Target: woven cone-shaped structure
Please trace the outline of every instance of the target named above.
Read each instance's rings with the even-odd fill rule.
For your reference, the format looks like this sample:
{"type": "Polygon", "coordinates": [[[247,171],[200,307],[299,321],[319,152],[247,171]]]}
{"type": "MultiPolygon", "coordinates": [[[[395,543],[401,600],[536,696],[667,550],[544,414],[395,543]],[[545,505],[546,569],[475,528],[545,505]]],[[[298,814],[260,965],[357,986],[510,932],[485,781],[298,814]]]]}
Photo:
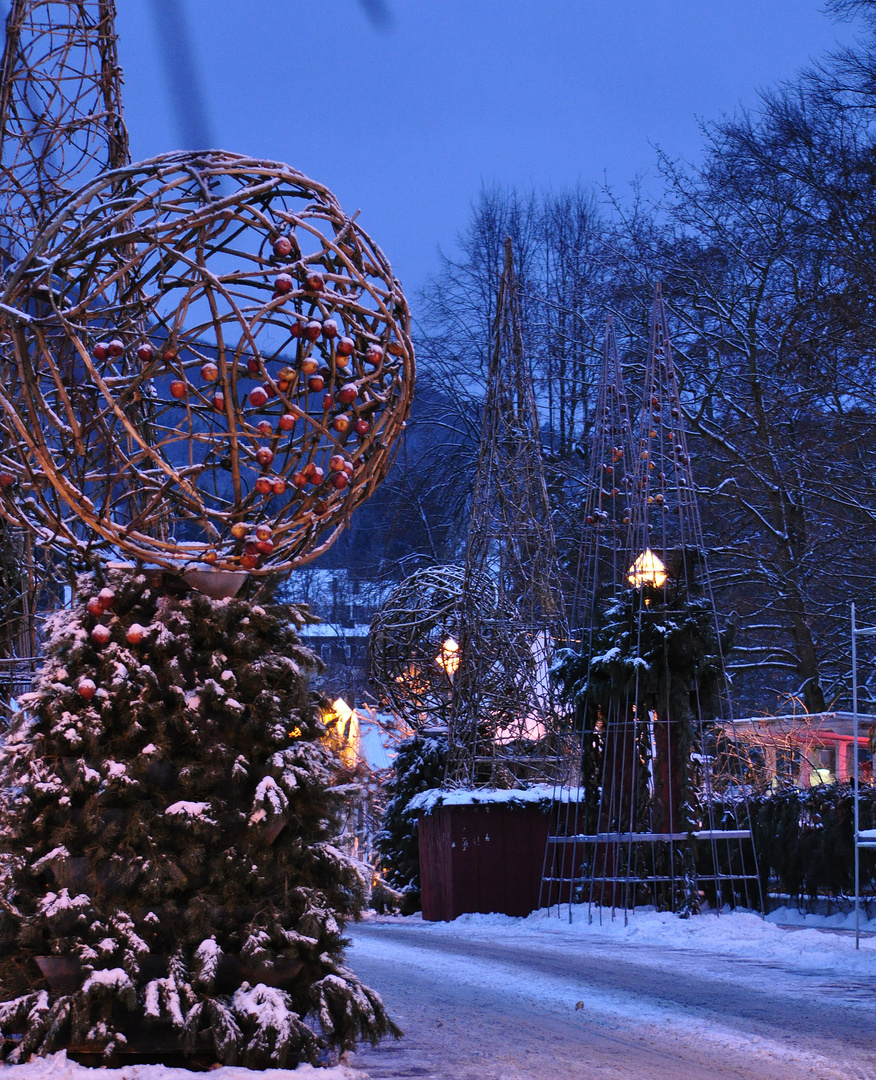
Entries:
{"type": "MultiPolygon", "coordinates": [[[[7,17],[0,86],[0,264],[4,269],[25,255],[50,217],[79,185],[129,161],[128,138],[121,111],[121,72],[117,57],[114,0],[13,0],[7,17]]],[[[0,630],[0,709],[9,698],[26,690],[30,682],[36,638],[34,610],[52,575],[46,571],[47,551],[34,549],[32,536],[22,532],[13,522],[0,524],[0,561],[3,565],[4,618],[0,630]]],[[[14,386],[12,352],[7,330],[0,331],[0,362],[4,387],[14,386]]]]}
{"type": "Polygon", "coordinates": [[[452,702],[448,782],[460,786],[516,786],[554,776],[559,758],[560,718],[548,672],[556,641],[567,637],[566,621],[558,579],[555,544],[532,381],[523,348],[517,284],[510,238],[500,283],[465,566],[459,658],[452,702]],[[495,589],[496,605],[484,612],[483,595],[489,581],[495,589]]]}
{"type": "Polygon", "coordinates": [[[631,417],[612,319],[608,318],[603,346],[602,371],[598,389],[583,514],[585,527],[582,531],[576,561],[576,585],[572,602],[571,618],[574,635],[578,637],[592,627],[593,604],[597,596],[613,590],[622,582],[628,565],[627,557],[635,462],[631,417]]]}
{"type": "Polygon", "coordinates": [[[0,138],[2,142],[3,183],[0,192],[1,249],[7,256],[20,257],[61,202],[81,185],[110,168],[120,167],[129,161],[128,138],[122,115],[121,74],[117,56],[114,0],[14,0],[7,21],[0,96],[0,138]]]}
{"type": "MultiPolygon", "coordinates": [[[[736,750],[725,665],[728,637],[717,619],[691,470],[682,407],[662,298],[658,287],[652,314],[642,402],[632,434],[634,459],[620,486],[629,492],[625,507],[612,518],[600,516],[598,485],[622,447],[610,444],[597,424],[594,442],[593,510],[587,516],[590,594],[580,604],[591,620],[580,649],[567,651],[560,665],[561,678],[574,705],[579,750],[573,774],[587,795],[576,803],[559,799],[555,831],[549,842],[543,900],[579,897],[595,904],[627,908],[644,903],[686,912],[696,911],[702,900],[758,905],[759,891],[744,784],[744,763],[736,750]]],[[[603,382],[616,385],[620,366],[608,359],[603,382]]]]}

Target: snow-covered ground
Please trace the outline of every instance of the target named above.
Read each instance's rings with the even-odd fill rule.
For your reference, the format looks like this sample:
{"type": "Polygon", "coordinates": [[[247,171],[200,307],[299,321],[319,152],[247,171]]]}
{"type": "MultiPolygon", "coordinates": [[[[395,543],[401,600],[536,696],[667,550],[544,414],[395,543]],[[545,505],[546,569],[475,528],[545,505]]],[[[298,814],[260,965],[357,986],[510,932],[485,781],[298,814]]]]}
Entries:
{"type": "Polygon", "coordinates": [[[858,952],[841,916],[804,918],[789,910],[778,912],[767,921],[751,913],[710,914],[684,921],[670,914],[639,911],[629,917],[588,921],[585,910],[575,910],[570,925],[565,908],[561,915],[541,911],[521,920],[497,915],[466,915],[451,923],[426,923],[418,919],[375,918],[352,930],[351,966],[382,994],[407,1036],[401,1045],[360,1050],[350,1061],[374,1080],[417,1076],[445,1080],[592,1080],[601,1079],[710,1080],[714,1078],[860,1080],[876,1079],[876,937],[865,937],[858,952]],[[786,929],[779,922],[798,922],[802,928],[786,929]]]}
{"type": "MultiPolygon", "coordinates": [[[[372,917],[351,930],[350,966],[381,993],[406,1034],[403,1040],[357,1051],[347,1063],[331,1068],[261,1073],[265,1080],[396,1080],[415,1076],[424,1080],[737,1080],[876,1080],[876,920],[862,920],[861,950],[855,950],[852,915],[802,916],[794,909],[780,909],[765,920],[751,913],[709,914],[687,920],[649,910],[588,921],[586,909],[564,909],[517,919],[499,915],[466,915],[451,923],[426,923],[418,917],[372,917]]],[[[96,1074],[66,1060],[64,1053],[2,1071],[4,1080],[89,1080],[96,1074]]],[[[110,1074],[122,1080],[192,1080],[187,1070],[154,1066],[129,1066],[110,1074]]],[[[214,1070],[215,1080],[243,1080],[257,1075],[237,1067],[214,1070]]]]}
{"type": "MultiPolygon", "coordinates": [[[[87,1068],[68,1060],[63,1051],[46,1058],[37,1058],[27,1064],[0,1068],[4,1080],[95,1080],[97,1075],[94,1069],[87,1068]]],[[[297,1080],[357,1080],[362,1077],[345,1064],[326,1069],[303,1065],[295,1070],[268,1070],[260,1072],[234,1067],[223,1067],[210,1071],[210,1080],[288,1080],[293,1077],[297,1080]]],[[[194,1080],[199,1075],[183,1068],[170,1068],[158,1065],[131,1065],[115,1070],[100,1070],[100,1076],[118,1080],[194,1080]]]]}
{"type": "Polygon", "coordinates": [[[780,963],[790,970],[872,974],[876,976],[876,918],[868,921],[862,909],[860,948],[855,949],[853,912],[828,916],[802,913],[794,907],[781,907],[766,917],[746,912],[708,913],[684,920],[670,913],[639,910],[631,913],[603,911],[594,907],[588,915],[586,906],[573,905],[571,922],[567,905],[543,910],[522,919],[499,915],[467,914],[450,923],[423,923],[424,931],[434,937],[443,935],[456,939],[541,942],[556,945],[560,940],[643,945],[780,963]]]}

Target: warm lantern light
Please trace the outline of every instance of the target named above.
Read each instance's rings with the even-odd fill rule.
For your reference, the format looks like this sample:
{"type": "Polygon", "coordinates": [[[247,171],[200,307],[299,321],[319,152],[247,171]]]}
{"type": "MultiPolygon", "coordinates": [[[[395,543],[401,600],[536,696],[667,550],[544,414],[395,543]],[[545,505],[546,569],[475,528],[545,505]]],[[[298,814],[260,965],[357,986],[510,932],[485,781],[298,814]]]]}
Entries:
{"type": "Polygon", "coordinates": [[[640,588],[646,585],[656,588],[660,587],[665,583],[667,576],[665,566],[657,556],[648,548],[636,558],[628,573],[628,580],[633,587],[640,588]]]}
{"type": "Polygon", "coordinates": [[[448,676],[452,679],[459,666],[460,661],[459,652],[459,645],[453,638],[448,638],[442,645],[437,660],[438,664],[447,672],[448,676]]]}
{"type": "Polygon", "coordinates": [[[323,712],[322,718],[327,730],[327,741],[335,750],[346,767],[353,768],[356,763],[359,744],[359,713],[340,697],[332,703],[330,709],[323,712]]]}

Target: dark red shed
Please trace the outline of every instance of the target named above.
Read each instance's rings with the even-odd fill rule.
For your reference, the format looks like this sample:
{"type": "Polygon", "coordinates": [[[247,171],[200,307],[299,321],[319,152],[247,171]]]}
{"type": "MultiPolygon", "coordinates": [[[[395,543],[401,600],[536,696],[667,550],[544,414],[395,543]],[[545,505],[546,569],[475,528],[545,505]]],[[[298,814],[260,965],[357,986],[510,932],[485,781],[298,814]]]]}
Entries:
{"type": "Polygon", "coordinates": [[[537,908],[548,832],[550,797],[537,802],[484,801],[438,805],[418,816],[421,890],[423,918],[430,921],[451,920],[464,913],[477,912],[524,916],[537,908]]]}

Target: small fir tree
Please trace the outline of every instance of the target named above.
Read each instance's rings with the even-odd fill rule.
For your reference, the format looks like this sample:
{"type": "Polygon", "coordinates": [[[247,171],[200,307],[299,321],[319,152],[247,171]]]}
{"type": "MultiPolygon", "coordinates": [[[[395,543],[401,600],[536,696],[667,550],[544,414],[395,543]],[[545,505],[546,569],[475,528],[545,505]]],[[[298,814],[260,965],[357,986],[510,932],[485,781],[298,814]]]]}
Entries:
{"type": "Polygon", "coordinates": [[[381,1001],[343,965],[343,925],[358,914],[365,888],[355,864],[333,845],[337,805],[333,761],[305,679],[316,660],[295,635],[307,613],[297,608],[269,609],[238,600],[215,601],[195,592],[154,588],[144,576],[115,576],[101,591],[92,576],[80,580],[78,601],[51,619],[46,664],[6,745],[3,784],[11,792],[4,823],[9,871],[0,916],[0,1042],[3,1057],[12,1062],[64,1048],[117,1061],[119,1053],[186,1062],[238,1063],[251,1068],[295,1067],[396,1031],[381,1001]]]}
{"type": "MultiPolygon", "coordinates": [[[[669,595],[649,586],[621,591],[604,605],[594,641],[593,655],[588,656],[568,650],[561,654],[554,671],[575,711],[576,723],[584,736],[581,781],[585,788],[585,825],[588,830],[630,827],[625,823],[600,821],[600,783],[603,776],[606,732],[612,716],[656,714],[664,723],[672,722],[672,764],[664,762],[665,770],[678,773],[680,802],[673,828],[686,832],[702,826],[702,809],[694,777],[693,760],[702,726],[719,713],[719,696],[723,681],[723,660],[732,645],[732,627],[718,635],[711,603],[679,587],[669,595]]],[[[636,790],[629,793],[635,812],[634,829],[648,831],[651,814],[661,809],[665,821],[666,813],[648,793],[651,738],[645,722],[640,723],[632,750],[636,761],[628,763],[626,771],[636,778],[636,790]]],[[[685,893],[676,906],[681,913],[698,911],[692,847],[688,844],[677,872],[685,893]]]]}
{"type": "Polygon", "coordinates": [[[446,739],[432,736],[415,735],[401,742],[394,764],[394,775],[387,785],[388,801],[376,842],[383,864],[386,879],[391,886],[402,893],[402,914],[408,914],[421,909],[418,822],[407,811],[408,804],[420,792],[441,786],[444,776],[448,748],[446,739]]]}

